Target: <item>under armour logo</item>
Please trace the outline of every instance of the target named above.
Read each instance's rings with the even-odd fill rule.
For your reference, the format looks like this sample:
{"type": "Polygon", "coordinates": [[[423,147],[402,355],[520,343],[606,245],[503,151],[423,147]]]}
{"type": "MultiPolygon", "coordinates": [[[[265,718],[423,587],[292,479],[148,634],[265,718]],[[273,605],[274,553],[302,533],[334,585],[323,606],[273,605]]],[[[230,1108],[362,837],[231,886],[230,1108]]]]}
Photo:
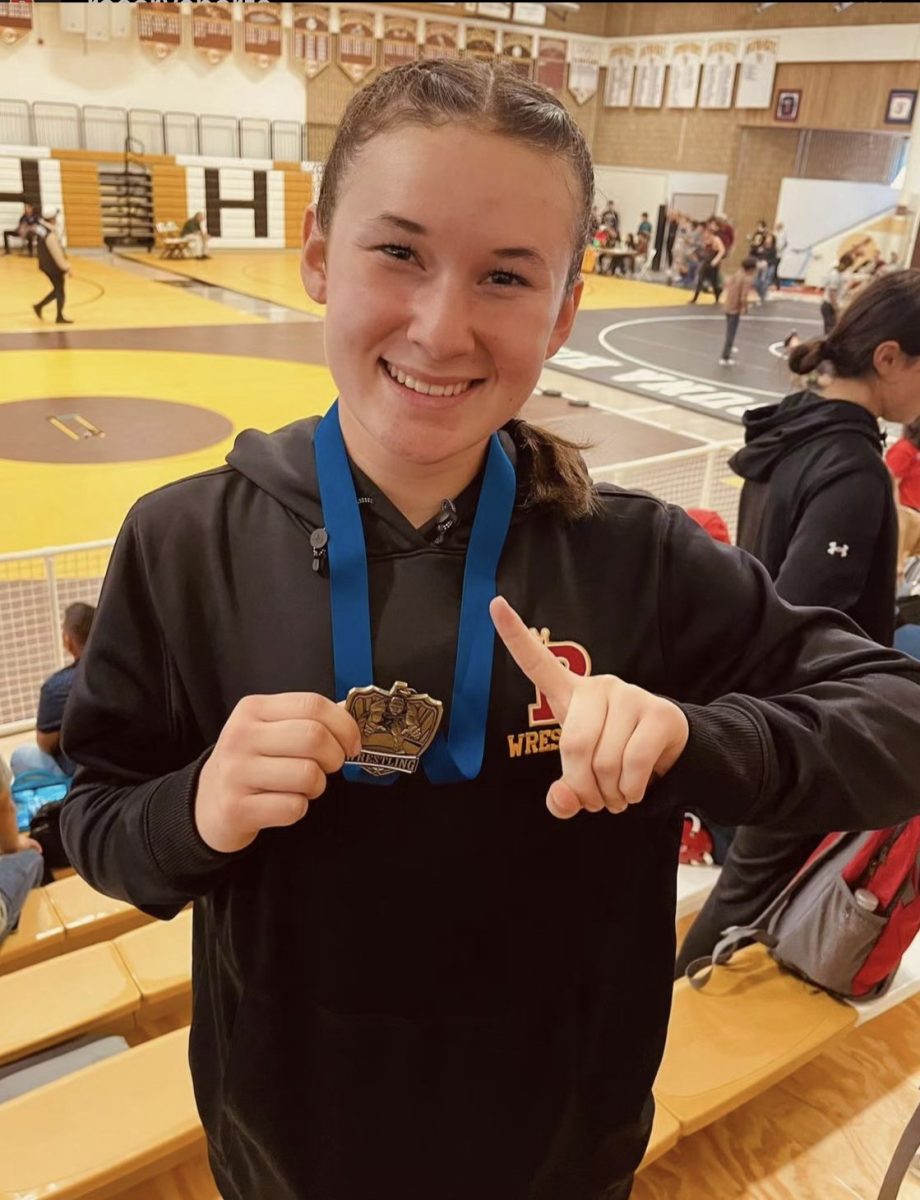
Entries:
{"type": "Polygon", "coordinates": [[[839,555],[844,558],[849,554],[849,546],[846,544],[840,545],[835,541],[831,541],[828,546],[827,553],[830,555],[839,555]]]}

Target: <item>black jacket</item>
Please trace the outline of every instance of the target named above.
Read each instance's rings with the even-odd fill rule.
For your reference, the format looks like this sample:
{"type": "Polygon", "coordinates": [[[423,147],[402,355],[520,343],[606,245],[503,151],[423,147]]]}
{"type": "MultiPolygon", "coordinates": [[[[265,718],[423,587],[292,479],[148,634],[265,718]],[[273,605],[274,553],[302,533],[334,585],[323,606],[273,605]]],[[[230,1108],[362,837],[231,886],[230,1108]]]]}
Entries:
{"type": "Polygon", "coordinates": [[[765,564],[780,595],[791,604],[803,605],[824,604],[850,615],[873,640],[891,646],[894,630],[897,545],[897,517],[891,480],[881,456],[883,441],[876,419],[862,407],[848,401],[824,400],[806,392],[788,396],[778,405],[762,407],[745,414],[746,444],[729,463],[745,480],[741,498],[738,543],[765,564]]]}
{"type": "MultiPolygon", "coordinates": [[[[682,702],[692,730],[687,749],[670,774],[630,811],[557,821],[545,809],[546,788],[560,772],[556,728],[528,724],[539,698],[500,645],[496,648],[484,765],[473,783],[435,788],[416,775],[385,789],[349,784],[338,774],[297,826],[264,832],[239,855],[213,853],[197,836],[192,813],[198,771],[235,704],[247,694],[306,689],[333,696],[327,576],[313,571],[309,533],[320,523],[311,446],[313,420],[271,434],[243,433],[224,468],[164,487],[135,504],[118,539],[65,723],[64,744],[82,766],[63,813],[63,836],[76,868],[95,886],[165,919],[195,900],[191,1063],[217,1184],[227,1200],[594,1200],[615,1179],[624,1197],[650,1131],[652,1085],[663,1048],[671,995],[677,857],[683,804],[702,806],[727,823],[784,817],[809,830],[892,823],[920,808],[920,664],[865,641],[836,613],[788,608],[753,558],[714,542],[679,511],[645,495],[601,486],[602,513],[573,525],[545,510],[517,506],[499,569],[499,590],[576,663],[582,646],[595,674],[609,672],[682,702]]],[[[449,699],[464,555],[479,482],[456,499],[460,523],[437,545],[435,521],[417,531],[361,476],[378,683],[400,679],[443,700],[449,699]]]]}

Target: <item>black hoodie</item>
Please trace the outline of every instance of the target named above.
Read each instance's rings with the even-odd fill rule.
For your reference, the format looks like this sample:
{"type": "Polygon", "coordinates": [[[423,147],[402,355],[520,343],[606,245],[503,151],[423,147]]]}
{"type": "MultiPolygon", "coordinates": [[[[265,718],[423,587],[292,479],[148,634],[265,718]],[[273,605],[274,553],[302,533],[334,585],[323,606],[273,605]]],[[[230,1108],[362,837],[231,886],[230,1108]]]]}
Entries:
{"type": "MultiPolygon", "coordinates": [[[[539,697],[499,644],[495,651],[483,770],[471,783],[433,788],[419,773],[384,789],[349,783],[338,773],[296,826],[264,831],[240,854],[219,855],[200,839],[192,816],[198,772],[236,703],[247,694],[303,690],[333,695],[328,575],[314,570],[309,534],[321,522],[312,449],[314,421],[302,421],[276,434],[241,434],[227,467],[167,486],[137,502],[119,535],[63,730],[66,750],[81,766],[62,816],[63,837],[76,867],[94,886],[166,919],[194,899],[192,1071],[215,1177],[224,1200],[592,1200],[623,1200],[650,1133],[652,1086],[664,1044],[671,995],[677,857],[685,802],[731,824],[779,818],[811,830],[896,822],[920,808],[920,665],[859,638],[846,618],[825,610],[791,608],[777,598],[763,568],[747,555],[715,543],[680,511],[647,496],[602,486],[600,513],[574,524],[542,508],[517,504],[499,570],[499,590],[575,669],[609,673],[680,702],[690,722],[689,745],[671,772],[628,812],[555,820],[544,807],[547,787],[559,775],[558,728],[541,716],[539,697]]],[[[358,477],[367,545],[377,684],[401,679],[444,700],[450,696],[462,570],[479,480],[455,500],[459,521],[441,538],[435,521],[415,530],[370,482],[358,477]]],[[[529,466],[508,440],[521,478],[529,466]]]]}
{"type": "Polygon", "coordinates": [[[897,549],[897,517],[891,480],[881,456],[883,441],[876,418],[859,405],[846,401],[821,399],[806,391],[788,396],[778,405],[762,407],[745,414],[746,444],[729,462],[734,471],[745,479],[741,498],[738,544],[756,556],[767,568],[780,595],[792,605],[828,605],[851,616],[871,638],[885,645],[892,644],[895,616],[895,584],[897,549]]]}

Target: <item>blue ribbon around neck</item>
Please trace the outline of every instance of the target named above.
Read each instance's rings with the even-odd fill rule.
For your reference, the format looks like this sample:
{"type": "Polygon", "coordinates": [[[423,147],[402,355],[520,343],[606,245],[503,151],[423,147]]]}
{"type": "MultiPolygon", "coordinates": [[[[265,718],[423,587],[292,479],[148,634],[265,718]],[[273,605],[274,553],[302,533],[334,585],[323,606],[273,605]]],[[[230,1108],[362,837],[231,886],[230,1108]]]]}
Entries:
{"type": "MultiPolygon", "coordinates": [[[[484,477],[466,556],[448,734],[442,729],[419,761],[430,783],[449,784],[476,779],[482,765],[490,693],[495,634],[487,606],[496,594],[496,573],[513,512],[516,488],[515,470],[496,433],[490,440],[484,477]]],[[[368,686],[374,679],[367,558],[363,524],[341,429],[337,401],[318,425],[313,442],[323,519],[327,533],[336,700],[344,700],[351,688],[368,686]]],[[[382,785],[393,784],[397,776],[372,777],[357,764],[345,764],[344,775],[351,782],[382,785]]]]}

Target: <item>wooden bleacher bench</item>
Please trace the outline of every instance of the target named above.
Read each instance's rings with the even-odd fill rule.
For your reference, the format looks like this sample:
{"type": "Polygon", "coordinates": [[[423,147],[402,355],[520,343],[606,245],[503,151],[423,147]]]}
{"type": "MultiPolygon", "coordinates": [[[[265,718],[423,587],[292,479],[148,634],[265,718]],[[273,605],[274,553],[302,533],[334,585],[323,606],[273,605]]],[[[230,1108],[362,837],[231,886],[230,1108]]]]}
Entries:
{"type": "Polygon", "coordinates": [[[103,941],[108,941],[130,930],[155,920],[127,902],[109,897],[96,891],[79,876],[74,875],[48,885],[43,889],[64,930],[67,952],[103,941]]]}
{"type": "Polygon", "coordinates": [[[188,1029],[181,1029],[117,1055],[0,1105],[0,1200],[105,1200],[162,1174],[201,1152],[204,1136],[196,1110],[188,1064],[188,1029]]]}
{"type": "Polygon", "coordinates": [[[117,951],[111,944],[99,944],[5,975],[0,982],[0,1066],[22,1059],[48,1047],[87,1033],[121,1033],[133,1027],[135,1014],[141,1007],[141,996],[117,951]]]}
{"type": "Polygon", "coordinates": [[[140,995],[140,1009],[138,1020],[140,1025],[167,1019],[182,1019],[186,1024],[190,1019],[192,944],[192,910],[187,909],[168,922],[158,921],[118,937],[111,944],[123,963],[140,995]]]}
{"type": "Polygon", "coordinates": [[[717,968],[704,991],[694,991],[685,978],[674,984],[673,1004],[664,1056],[655,1086],[655,1097],[678,1119],[684,1137],[723,1116],[797,1069],[855,1026],[858,1017],[853,1006],[837,1000],[781,969],[760,945],[750,946],[737,953],[729,966],[717,968]]]}
{"type": "Polygon", "coordinates": [[[6,937],[0,944],[0,977],[27,966],[65,952],[65,931],[62,921],[48,899],[45,889],[38,888],[30,892],[23,906],[17,930],[6,937]]]}

